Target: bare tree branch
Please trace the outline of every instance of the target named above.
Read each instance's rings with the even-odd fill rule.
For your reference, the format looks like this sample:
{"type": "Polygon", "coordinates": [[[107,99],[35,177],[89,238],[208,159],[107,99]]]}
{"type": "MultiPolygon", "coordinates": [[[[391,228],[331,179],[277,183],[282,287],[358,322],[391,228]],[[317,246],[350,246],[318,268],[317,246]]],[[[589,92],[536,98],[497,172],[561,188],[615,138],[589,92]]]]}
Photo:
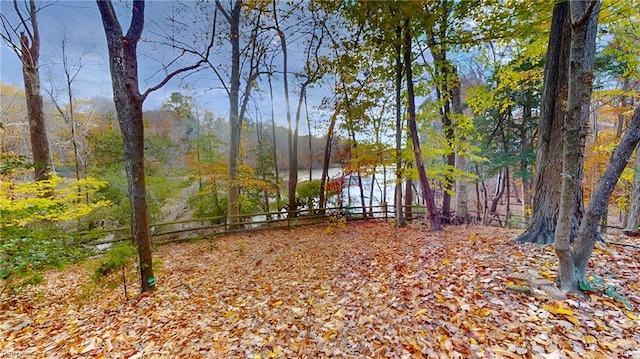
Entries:
{"type": "MultiPolygon", "coordinates": [[[[216,30],[216,24],[218,9],[216,8],[214,15],[213,24],[210,42],[208,44],[204,55],[194,50],[181,49],[183,53],[190,53],[201,56],[201,58],[196,64],[178,69],[174,71],[169,74],[159,83],[155,86],[148,88],[142,95],[143,100],[152,92],[158,90],[174,77],[180,74],[188,71],[195,70],[203,64],[209,64],[219,78],[222,79],[220,75],[212,64],[210,63],[209,58],[212,49],[214,45],[214,42],[216,30]]],[[[225,85],[225,89],[228,93],[229,91],[225,85]]],[[[178,59],[174,59],[175,62],[178,59]]],[[[164,67],[167,68],[168,65],[164,67]]],[[[224,84],[225,83],[221,81],[224,84]]]]}
{"type": "Polygon", "coordinates": [[[582,14],[580,14],[580,17],[574,21],[572,21],[572,27],[575,27],[580,25],[586,21],[587,21],[591,14],[594,8],[598,2],[600,0],[591,0],[582,14]]]}
{"type": "Polygon", "coordinates": [[[216,0],[216,8],[220,10],[227,21],[231,21],[231,19],[230,15],[222,5],[219,0],[216,0]]]}

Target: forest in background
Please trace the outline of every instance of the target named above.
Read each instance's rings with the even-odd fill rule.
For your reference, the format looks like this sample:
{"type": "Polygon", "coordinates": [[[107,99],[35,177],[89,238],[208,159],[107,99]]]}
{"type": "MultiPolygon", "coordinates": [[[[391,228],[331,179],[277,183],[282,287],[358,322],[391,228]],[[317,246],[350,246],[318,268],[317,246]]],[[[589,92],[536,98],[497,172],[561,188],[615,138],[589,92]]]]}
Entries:
{"type": "MultiPolygon", "coordinates": [[[[162,209],[168,200],[177,196],[175,190],[190,186],[194,182],[224,180],[227,175],[226,155],[229,144],[229,119],[216,117],[208,110],[197,111],[190,98],[175,92],[165,101],[160,109],[145,111],[143,115],[145,126],[145,154],[146,168],[152,192],[151,205],[154,221],[163,220],[162,209]]],[[[110,210],[103,209],[95,215],[99,220],[87,223],[89,229],[101,220],[113,226],[122,226],[129,222],[126,195],[123,142],[113,103],[107,99],[85,99],[76,101],[74,114],[75,128],[72,134],[68,116],[49,98],[45,103],[47,118],[47,130],[50,143],[53,169],[57,175],[68,179],[94,177],[106,180],[110,183],[98,193],[113,204],[110,210]]],[[[247,121],[242,137],[243,161],[246,165],[247,177],[265,180],[260,186],[268,188],[275,193],[274,168],[274,156],[278,161],[278,167],[282,174],[288,169],[287,152],[287,129],[276,124],[274,129],[270,123],[247,121]]],[[[0,148],[3,155],[3,166],[12,171],[10,157],[30,159],[29,131],[24,90],[3,83],[0,95],[1,103],[7,104],[4,114],[3,130],[0,137],[0,148]]],[[[305,171],[321,169],[324,155],[325,139],[300,135],[301,146],[298,152],[298,170],[305,171]]],[[[198,190],[188,192],[198,215],[203,217],[221,215],[225,211],[215,211],[216,207],[225,208],[226,203],[212,207],[211,201],[198,202],[198,190]]],[[[265,208],[259,193],[247,205],[246,211],[261,212],[276,208],[276,203],[271,203],[272,208],[265,208]]],[[[31,179],[32,171],[23,170],[10,173],[17,184],[31,179]]],[[[338,162],[344,160],[337,152],[340,148],[339,138],[335,140],[331,166],[341,166],[338,162]]]]}
{"type": "MultiPolygon", "coordinates": [[[[144,22],[140,14],[144,2],[118,5],[119,14],[131,12],[130,34],[111,32],[105,26],[110,58],[135,63],[137,54],[124,51],[132,42],[170,48],[176,59],[160,65],[167,77],[158,81],[160,85],[196,69],[209,72],[213,82],[225,88],[230,104],[228,119],[221,120],[178,91],[163,103],[163,108],[142,114],[142,103],[157,87],[138,90],[137,73],[112,71],[115,102],[72,97],[75,78],[83,75],[82,67],[62,60],[61,79],[37,89],[40,96],[49,97],[42,107],[40,143],[34,145],[32,106],[20,102],[22,89],[2,85],[2,126],[3,194],[13,206],[3,210],[4,229],[12,239],[42,225],[42,220],[82,220],[72,226],[91,229],[104,219],[132,224],[134,240],[149,258],[141,261],[142,272],[150,268],[150,215],[161,213],[163,203],[196,180],[201,190],[192,202],[198,215],[225,214],[233,226],[241,214],[280,208],[285,202],[291,217],[298,206],[297,171],[321,160],[324,172],[331,164],[341,163],[345,173],[362,179],[384,168],[395,168],[397,184],[415,180],[433,228],[453,213],[466,219],[470,210],[494,212],[501,198],[509,199],[514,188],[520,188],[525,213],[533,215],[533,232],[542,227],[553,234],[560,211],[558,198],[563,180],[561,154],[552,152],[547,162],[535,162],[541,143],[562,136],[561,118],[569,113],[569,93],[580,84],[564,76],[549,76],[550,61],[568,61],[569,44],[561,30],[572,32],[566,3],[531,2],[526,5],[504,2],[457,2],[444,0],[418,3],[360,2],[346,4],[335,2],[219,2],[177,6],[169,20],[188,16],[193,22],[144,22]],[[51,178],[53,172],[90,181],[78,186],[78,193],[88,208],[77,211],[79,198],[56,201],[52,188],[34,186],[19,193],[16,186],[51,178]],[[305,124],[305,101],[313,88],[329,88],[332,94],[323,97],[316,109],[326,117],[312,120],[325,138],[312,139],[311,150],[305,154],[305,138],[298,135],[300,126],[305,124]],[[285,104],[286,134],[275,126],[273,112],[251,110],[258,93],[279,108],[285,104]],[[40,217],[42,207],[17,205],[15,200],[33,196],[55,199],[41,205],[66,209],[59,214],[40,217]],[[553,198],[553,204],[536,211],[535,198],[553,198]],[[442,199],[435,207],[430,186],[442,188],[442,199]],[[284,87],[277,101],[273,100],[272,78],[284,87]],[[539,134],[546,120],[554,122],[548,138],[539,134]],[[146,23],[157,38],[140,40],[146,23]],[[548,83],[563,79],[555,98],[548,83]],[[498,188],[487,188],[485,181],[498,177],[498,188]],[[551,45],[555,37],[560,42],[558,54],[551,45]],[[476,208],[469,208],[470,198],[476,197],[476,208]],[[288,63],[296,53],[297,65],[288,63]],[[135,87],[125,81],[136,78],[135,87]]],[[[578,136],[582,142],[572,147],[583,149],[575,199],[583,210],[609,163],[609,157],[630,122],[638,97],[638,21],[633,2],[595,2],[585,9],[598,26],[591,68],[582,71],[594,81],[578,136]]],[[[4,39],[35,77],[34,50],[19,46],[18,28],[35,28],[35,3],[29,3],[30,18],[18,23],[3,13],[4,39]]],[[[633,186],[640,186],[633,173],[638,161],[627,167],[609,202],[623,214],[634,208],[633,186]]],[[[397,191],[394,205],[398,224],[402,226],[403,204],[414,204],[413,190],[397,191]]],[[[326,204],[331,191],[331,180],[323,175],[317,189],[319,207],[326,204]]],[[[98,3],[104,24],[119,20],[106,2],[98,3]]],[[[635,231],[639,214],[623,215],[627,227],[635,231]]],[[[548,232],[527,241],[548,243],[548,232]]],[[[27,104],[36,86],[24,86],[27,104]]],[[[143,291],[149,289],[144,283],[154,277],[143,272],[143,291]]],[[[366,207],[364,189],[360,188],[362,207],[366,207]]],[[[33,45],[36,32],[29,32],[33,45]]]]}

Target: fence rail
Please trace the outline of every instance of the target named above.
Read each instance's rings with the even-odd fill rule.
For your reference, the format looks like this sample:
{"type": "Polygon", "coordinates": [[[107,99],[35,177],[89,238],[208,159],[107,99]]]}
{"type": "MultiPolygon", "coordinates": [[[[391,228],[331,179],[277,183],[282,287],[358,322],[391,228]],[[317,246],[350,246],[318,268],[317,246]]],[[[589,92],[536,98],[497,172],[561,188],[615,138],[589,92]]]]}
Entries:
{"type": "MultiPolygon", "coordinates": [[[[383,203],[377,206],[357,207],[336,207],[313,209],[305,209],[288,212],[272,212],[248,214],[243,214],[236,216],[221,216],[189,219],[151,224],[151,232],[154,243],[159,244],[189,240],[204,235],[222,235],[230,233],[254,231],[278,228],[292,228],[305,225],[324,223],[333,218],[343,218],[347,221],[352,221],[372,219],[395,219],[395,207],[383,203]]],[[[526,228],[530,220],[529,216],[518,216],[495,213],[490,214],[477,211],[470,211],[466,217],[457,216],[453,211],[447,216],[440,216],[441,222],[448,224],[478,224],[514,228],[526,228]]],[[[81,243],[96,246],[107,246],[111,243],[128,240],[132,238],[130,227],[114,227],[73,233],[86,239],[81,243]]],[[[413,205],[415,206],[403,206],[404,213],[409,213],[408,220],[423,220],[427,218],[426,206],[413,205]]]]}
{"type": "MultiPolygon", "coordinates": [[[[353,207],[309,209],[305,209],[288,212],[274,212],[247,214],[243,214],[236,216],[224,216],[197,218],[150,224],[151,232],[154,243],[159,244],[187,240],[198,236],[211,234],[216,235],[222,235],[230,233],[253,231],[278,228],[292,228],[300,226],[322,223],[326,223],[327,219],[343,217],[348,221],[367,219],[387,219],[393,216],[393,211],[389,212],[389,207],[383,204],[376,206],[368,206],[365,213],[361,207],[353,207]]],[[[76,236],[86,238],[80,243],[96,246],[107,246],[111,243],[128,240],[132,238],[130,227],[103,228],[87,231],[72,233],[76,236]]]]}

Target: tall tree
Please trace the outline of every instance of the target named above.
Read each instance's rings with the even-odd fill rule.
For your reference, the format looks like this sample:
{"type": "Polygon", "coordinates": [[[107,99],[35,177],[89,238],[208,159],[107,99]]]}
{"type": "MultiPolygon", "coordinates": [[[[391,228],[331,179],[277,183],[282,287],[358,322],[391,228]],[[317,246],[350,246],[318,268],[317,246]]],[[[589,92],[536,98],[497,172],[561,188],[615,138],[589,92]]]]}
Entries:
{"type": "Polygon", "coordinates": [[[436,100],[437,100],[447,147],[445,157],[446,167],[444,179],[444,186],[442,208],[442,218],[449,218],[451,209],[451,194],[454,182],[452,175],[452,170],[455,164],[454,128],[455,124],[452,120],[451,109],[451,90],[455,75],[452,64],[447,58],[448,53],[446,38],[449,25],[448,21],[450,9],[449,1],[442,1],[439,5],[443,8],[438,11],[438,21],[432,22],[432,27],[427,27],[427,40],[433,59],[433,77],[435,81],[436,100]]]}
{"type": "Polygon", "coordinates": [[[412,141],[416,164],[418,171],[424,199],[426,203],[430,224],[431,231],[438,231],[442,229],[430,186],[425,171],[416,123],[416,118],[415,97],[413,85],[412,64],[412,39],[409,26],[409,21],[407,20],[404,27],[404,36],[405,40],[404,47],[404,59],[407,85],[408,107],[408,115],[409,113],[408,123],[412,141]]]}
{"type": "MultiPolygon", "coordinates": [[[[582,186],[581,181],[582,153],[584,146],[585,128],[587,123],[590,100],[593,82],[593,65],[595,53],[595,44],[600,4],[600,0],[591,0],[590,2],[572,1],[569,8],[571,29],[569,79],[567,106],[563,128],[563,148],[562,187],[557,225],[554,244],[559,263],[559,270],[558,277],[561,289],[568,291],[577,290],[577,279],[576,269],[583,267],[580,263],[585,260],[586,251],[581,247],[586,245],[584,239],[577,243],[582,252],[575,257],[571,247],[572,231],[576,224],[573,216],[578,205],[575,200],[576,192],[583,193],[577,189],[582,186]]],[[[627,164],[625,159],[622,169],[627,164]]],[[[634,149],[635,143],[629,152],[634,149]]],[[[605,197],[609,197],[610,191],[605,197]]],[[[615,179],[616,183],[619,172],[615,179]]]]}
{"type": "Polygon", "coordinates": [[[0,35],[7,45],[11,48],[21,61],[27,106],[28,119],[33,160],[36,164],[35,169],[35,177],[37,181],[46,180],[50,178],[53,167],[46,127],[39,70],[40,44],[40,32],[37,17],[40,10],[36,5],[35,0],[29,0],[26,9],[21,9],[17,0],[13,0],[13,8],[19,21],[13,25],[5,13],[0,14],[0,21],[2,28],[0,35]]]}
{"type": "MultiPolygon", "coordinates": [[[[240,210],[240,191],[239,172],[241,131],[248,102],[249,102],[251,90],[255,87],[255,82],[262,72],[260,71],[266,52],[264,43],[260,43],[258,37],[263,26],[261,18],[267,3],[252,3],[246,4],[239,0],[233,1],[230,9],[226,9],[219,0],[216,0],[216,7],[222,14],[229,25],[228,39],[231,46],[231,70],[229,80],[229,86],[227,86],[216,66],[209,63],[218,78],[225,88],[229,98],[230,112],[229,116],[230,134],[227,193],[228,207],[227,213],[229,226],[233,227],[238,226],[240,210]],[[248,17],[251,27],[246,46],[246,53],[241,50],[241,18],[243,6],[253,6],[257,6],[255,17],[248,17]],[[241,91],[242,67],[244,63],[249,67],[245,75],[244,89],[241,91]]],[[[247,7],[247,13],[255,9],[247,7]]]]}
{"type": "MultiPolygon", "coordinates": [[[[149,88],[142,94],[139,89],[137,47],[140,40],[144,26],[145,0],[136,0],[132,3],[130,24],[126,34],[124,34],[111,1],[96,0],[97,5],[100,12],[107,41],[114,101],[124,144],[125,163],[131,207],[132,238],[138,249],[141,284],[141,291],[145,292],[154,290],[156,282],[154,277],[151,242],[150,221],[147,199],[144,160],[144,127],[142,115],[142,106],[144,101],[151,92],[159,89],[174,77],[184,72],[198,68],[205,60],[200,60],[194,65],[178,69],[170,73],[155,86],[149,88]]],[[[213,42],[206,49],[207,58],[213,42]]]]}
{"type": "Polygon", "coordinates": [[[282,54],[283,78],[283,83],[285,102],[285,106],[288,129],[288,158],[289,168],[288,191],[288,213],[290,218],[296,216],[297,204],[296,196],[297,176],[297,157],[298,129],[297,120],[294,128],[292,124],[292,119],[290,105],[289,87],[288,58],[287,38],[279,23],[278,17],[277,0],[272,1],[273,9],[273,15],[275,27],[280,43],[282,54]]]}
{"type": "MultiPolygon", "coordinates": [[[[49,95],[58,112],[65,122],[69,125],[74,156],[74,166],[77,179],[82,179],[82,171],[86,171],[86,152],[82,151],[85,155],[81,155],[82,143],[78,130],[75,107],[75,100],[73,89],[74,83],[78,77],[84,66],[85,61],[85,57],[89,54],[87,50],[83,51],[76,59],[75,63],[73,63],[68,50],[68,39],[65,35],[61,42],[61,51],[62,71],[65,82],[66,99],[68,103],[66,111],[58,101],[58,95],[52,80],[50,88],[45,90],[49,95]]],[[[79,187],[78,192],[82,191],[79,187]]]]}
{"type": "Polygon", "coordinates": [[[402,48],[403,40],[402,27],[397,24],[394,30],[396,36],[393,48],[394,49],[395,91],[395,155],[396,163],[395,172],[396,176],[395,183],[394,204],[396,219],[396,226],[400,228],[406,227],[407,223],[404,215],[402,197],[403,199],[402,184],[402,138],[404,130],[401,105],[402,101],[403,70],[403,53],[402,48]]]}
{"type": "Polygon", "coordinates": [[[562,153],[562,130],[564,107],[567,96],[569,56],[569,44],[571,36],[569,13],[569,4],[566,0],[554,4],[547,54],[542,99],[538,129],[536,168],[534,180],[534,193],[532,207],[532,218],[531,223],[525,232],[517,237],[517,241],[544,244],[553,243],[559,208],[558,195],[561,189],[562,158],[557,154],[562,153]]]}
{"type": "MultiPolygon", "coordinates": [[[[312,25],[308,32],[306,30],[307,40],[307,44],[305,54],[306,58],[304,69],[300,72],[296,74],[296,78],[300,79],[298,100],[295,117],[293,125],[293,133],[289,127],[289,148],[290,152],[289,183],[289,209],[291,212],[291,205],[295,209],[297,205],[297,201],[291,201],[291,195],[295,196],[298,179],[298,159],[299,125],[301,115],[302,105],[306,103],[307,88],[322,78],[323,72],[323,60],[319,54],[323,44],[325,27],[321,26],[324,22],[319,16],[320,12],[311,5],[309,9],[312,14],[312,25]]],[[[280,28],[280,26],[276,21],[276,25],[282,41],[284,41],[284,34],[280,28]]],[[[285,92],[287,104],[287,112],[289,107],[288,93],[285,92]]],[[[277,11],[274,0],[274,17],[277,11]]],[[[286,46],[286,42],[282,42],[282,46],[286,46]]],[[[290,119],[290,114],[288,114],[288,122],[290,119]]],[[[307,135],[311,138],[311,132],[307,135]]],[[[286,51],[287,50],[283,50],[283,55],[286,51]]],[[[311,173],[309,179],[311,182],[311,173]]]]}
{"type": "Polygon", "coordinates": [[[229,39],[232,48],[231,55],[231,70],[229,92],[229,99],[230,113],[229,117],[230,129],[230,143],[228,173],[228,207],[227,214],[229,218],[228,222],[233,226],[239,221],[239,195],[238,172],[238,161],[240,154],[240,141],[241,119],[239,115],[240,79],[240,41],[239,30],[242,1],[234,1],[232,8],[228,12],[224,9],[219,1],[215,1],[218,9],[220,9],[230,26],[229,39]]]}
{"type": "MultiPolygon", "coordinates": [[[[459,218],[466,219],[468,216],[468,184],[466,180],[462,178],[457,178],[455,183],[456,201],[456,214],[459,218]]],[[[458,118],[463,115],[463,110],[460,85],[460,81],[451,88],[451,94],[453,114],[458,118]]],[[[463,171],[467,171],[467,165],[466,154],[461,149],[459,145],[455,149],[454,157],[455,155],[455,167],[463,171]]]]}

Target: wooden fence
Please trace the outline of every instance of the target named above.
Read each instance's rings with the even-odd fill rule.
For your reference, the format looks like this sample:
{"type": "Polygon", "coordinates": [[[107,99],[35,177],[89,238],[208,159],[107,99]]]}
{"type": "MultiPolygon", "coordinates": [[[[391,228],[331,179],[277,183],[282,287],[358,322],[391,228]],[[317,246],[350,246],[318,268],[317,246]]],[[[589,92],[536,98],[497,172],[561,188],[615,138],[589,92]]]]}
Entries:
{"type": "MultiPolygon", "coordinates": [[[[342,219],[349,221],[376,219],[382,219],[386,220],[395,218],[395,207],[384,204],[366,207],[366,212],[360,207],[308,209],[293,211],[290,217],[288,212],[277,212],[242,214],[233,218],[226,216],[196,218],[151,224],[151,231],[154,244],[159,245],[173,242],[186,241],[212,235],[217,236],[238,232],[244,232],[280,228],[294,228],[300,226],[322,223],[328,223],[342,219]]],[[[465,218],[459,217],[453,212],[447,217],[440,217],[442,223],[449,224],[473,224],[515,228],[526,228],[529,223],[529,217],[494,213],[490,214],[471,210],[465,218]]],[[[102,228],[87,232],[75,232],[74,236],[83,238],[82,243],[103,249],[118,241],[131,240],[131,228],[127,227],[102,228]]],[[[410,211],[408,207],[403,206],[404,213],[411,213],[407,220],[426,220],[426,208],[422,206],[411,206],[410,211]]]]}
{"type": "MultiPolygon", "coordinates": [[[[168,222],[155,223],[150,226],[154,244],[162,244],[193,239],[206,235],[222,235],[237,232],[244,232],[280,228],[290,228],[321,223],[342,218],[347,221],[352,221],[370,219],[387,219],[395,216],[393,211],[389,212],[389,207],[383,203],[382,205],[367,207],[366,213],[363,213],[362,207],[325,208],[317,209],[306,209],[289,212],[271,212],[265,213],[243,214],[234,217],[224,216],[188,219],[168,222]]],[[[77,237],[83,238],[82,243],[100,248],[108,247],[111,243],[132,239],[130,226],[124,227],[104,228],[88,231],[72,233],[77,237]]]]}

